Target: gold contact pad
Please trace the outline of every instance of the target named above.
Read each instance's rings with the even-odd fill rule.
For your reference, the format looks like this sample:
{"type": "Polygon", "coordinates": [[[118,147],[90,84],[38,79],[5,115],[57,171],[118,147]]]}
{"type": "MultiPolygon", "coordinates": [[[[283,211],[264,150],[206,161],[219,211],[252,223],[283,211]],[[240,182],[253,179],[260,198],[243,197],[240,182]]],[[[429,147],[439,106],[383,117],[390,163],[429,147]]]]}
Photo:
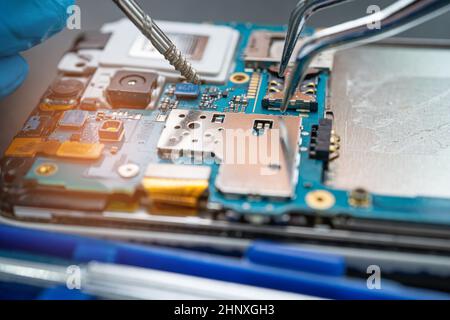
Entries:
{"type": "Polygon", "coordinates": [[[75,108],[75,105],[50,105],[43,103],[42,102],[39,106],[40,110],[43,111],[66,111],[71,110],[75,108]]]}
{"type": "Polygon", "coordinates": [[[37,153],[50,156],[55,155],[61,144],[57,141],[45,141],[40,138],[15,138],[10,145],[6,151],[4,156],[13,157],[35,157],[37,153]]]}
{"type": "Polygon", "coordinates": [[[170,204],[171,205],[195,208],[198,206],[198,202],[201,196],[205,193],[208,188],[209,184],[207,180],[176,179],[152,178],[143,178],[142,184],[152,201],[158,203],[170,204]]]}
{"type": "Polygon", "coordinates": [[[104,148],[104,145],[99,143],[85,143],[69,141],[61,143],[58,141],[45,141],[40,138],[15,138],[6,151],[4,156],[13,157],[27,157],[31,158],[39,154],[46,156],[52,156],[77,159],[90,160],[95,160],[100,157],[104,148]]]}
{"type": "Polygon", "coordinates": [[[61,144],[56,153],[57,157],[69,158],[87,160],[94,160],[99,159],[101,155],[104,148],[104,144],[96,143],[84,143],[73,141],[67,141],[61,144]]]}

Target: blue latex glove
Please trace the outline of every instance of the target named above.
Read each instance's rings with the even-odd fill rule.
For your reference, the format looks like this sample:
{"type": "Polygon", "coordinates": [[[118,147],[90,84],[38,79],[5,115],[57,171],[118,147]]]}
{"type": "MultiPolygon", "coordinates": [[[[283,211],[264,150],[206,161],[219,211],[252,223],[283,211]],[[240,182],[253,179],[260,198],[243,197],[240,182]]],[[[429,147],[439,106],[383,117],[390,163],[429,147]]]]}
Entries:
{"type": "Polygon", "coordinates": [[[28,66],[25,60],[21,57],[19,53],[32,47],[40,43],[65,27],[67,18],[67,7],[73,4],[75,0],[0,0],[0,99],[13,92],[26,78],[28,71],[28,66]]]}

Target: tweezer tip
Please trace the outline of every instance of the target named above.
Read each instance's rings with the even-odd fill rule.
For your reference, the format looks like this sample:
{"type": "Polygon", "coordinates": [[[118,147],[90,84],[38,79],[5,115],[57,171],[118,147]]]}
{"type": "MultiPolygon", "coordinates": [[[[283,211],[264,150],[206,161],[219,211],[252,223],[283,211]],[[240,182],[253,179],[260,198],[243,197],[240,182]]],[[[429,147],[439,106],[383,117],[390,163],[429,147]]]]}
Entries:
{"type": "Polygon", "coordinates": [[[281,106],[280,111],[285,112],[287,111],[289,103],[290,100],[298,83],[296,81],[294,77],[295,73],[297,69],[297,65],[295,65],[293,69],[292,68],[293,72],[290,72],[286,77],[284,84],[284,92],[281,106]]]}
{"type": "Polygon", "coordinates": [[[285,74],[286,68],[285,64],[281,63],[279,67],[278,74],[279,77],[282,78],[283,78],[285,74]]]}
{"type": "Polygon", "coordinates": [[[283,98],[282,103],[280,109],[280,110],[282,113],[286,112],[288,106],[289,100],[289,96],[285,94],[283,98]]]}

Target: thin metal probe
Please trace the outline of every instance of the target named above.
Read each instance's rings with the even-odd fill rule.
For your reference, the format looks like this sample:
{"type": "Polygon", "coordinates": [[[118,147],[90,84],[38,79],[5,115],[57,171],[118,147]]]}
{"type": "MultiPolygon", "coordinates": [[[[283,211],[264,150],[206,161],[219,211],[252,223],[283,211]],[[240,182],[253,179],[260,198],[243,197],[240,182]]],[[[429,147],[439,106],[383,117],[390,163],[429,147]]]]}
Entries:
{"type": "Polygon", "coordinates": [[[299,38],[307,22],[311,16],[317,12],[344,2],[349,2],[354,0],[300,0],[292,12],[289,21],[285,44],[284,46],[279,69],[279,76],[283,77],[299,38]]]}
{"type": "Polygon", "coordinates": [[[149,15],[145,13],[143,9],[133,0],[113,0],[114,2],[152,44],[158,52],[160,52],[169,63],[187,79],[185,80],[198,85],[201,81],[197,72],[187,60],[185,56],[180,52],[168,37],[157,25],[149,15]]]}
{"type": "Polygon", "coordinates": [[[299,51],[294,68],[286,82],[283,103],[281,107],[282,112],[286,111],[290,100],[300,82],[303,81],[311,61],[320,53],[326,50],[333,48],[342,49],[354,47],[373,42],[390,37],[414,27],[434,18],[450,10],[450,1],[446,0],[398,0],[398,1],[381,11],[371,15],[322,30],[311,36],[306,38],[302,46],[299,51]],[[374,26],[374,22],[377,22],[378,26],[374,26]]]}
{"type": "MultiPolygon", "coordinates": [[[[261,299],[316,299],[315,297],[229,282],[152,269],[148,269],[123,265],[91,262],[77,266],[79,271],[78,278],[79,290],[84,293],[98,298],[113,299],[141,299],[145,300],[154,299],[168,299],[172,300],[181,299],[197,300],[214,299],[224,300],[261,299]]],[[[61,265],[56,265],[48,263],[36,262],[0,257],[0,281],[10,283],[19,283],[44,288],[59,286],[67,286],[68,282],[72,277],[67,272],[67,268],[61,265]]]]}

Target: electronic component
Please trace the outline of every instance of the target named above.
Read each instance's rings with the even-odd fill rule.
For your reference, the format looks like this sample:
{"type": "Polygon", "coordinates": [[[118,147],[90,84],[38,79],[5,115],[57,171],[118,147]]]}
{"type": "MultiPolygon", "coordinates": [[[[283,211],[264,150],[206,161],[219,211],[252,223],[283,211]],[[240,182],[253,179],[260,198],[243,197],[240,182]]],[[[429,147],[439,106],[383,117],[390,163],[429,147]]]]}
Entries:
{"type": "Polygon", "coordinates": [[[89,114],[87,111],[77,110],[69,110],[64,112],[58,123],[59,127],[65,129],[78,129],[84,126],[85,123],[89,114]]]}
{"type": "Polygon", "coordinates": [[[38,130],[41,125],[41,117],[38,115],[34,115],[29,118],[22,130],[24,132],[34,132],[38,130]]]}
{"type": "Polygon", "coordinates": [[[169,206],[176,207],[184,207],[198,209],[200,198],[207,192],[209,185],[209,180],[211,173],[210,167],[204,166],[165,164],[150,164],[147,169],[145,176],[142,182],[143,187],[153,204],[159,207],[165,207],[169,206]]]}
{"type": "Polygon", "coordinates": [[[218,99],[221,93],[219,88],[215,86],[210,86],[212,87],[206,88],[205,93],[207,93],[210,97],[214,99],[218,99]]]}
{"type": "Polygon", "coordinates": [[[77,159],[88,160],[94,160],[99,159],[101,155],[105,145],[98,143],[84,143],[72,141],[67,141],[62,143],[59,147],[56,152],[57,157],[77,159]]]}
{"type": "MultiPolygon", "coordinates": [[[[296,90],[290,101],[289,100],[288,108],[292,110],[298,110],[312,112],[316,112],[318,108],[317,97],[316,95],[318,79],[313,72],[296,90]]],[[[268,85],[267,92],[262,101],[262,106],[271,110],[280,110],[284,96],[284,81],[285,80],[271,74],[268,85]]]]}
{"type": "Polygon", "coordinates": [[[250,99],[256,99],[258,94],[261,83],[261,74],[258,72],[254,72],[251,77],[249,87],[247,93],[247,97],[250,99]]]}
{"type": "Polygon", "coordinates": [[[216,107],[215,103],[218,99],[218,97],[217,95],[213,93],[212,96],[209,92],[209,88],[207,88],[202,95],[201,98],[199,106],[200,109],[215,109],[216,107]]]}
{"type": "MultiPolygon", "coordinates": [[[[191,63],[203,80],[222,83],[226,81],[232,64],[239,38],[239,32],[230,27],[213,25],[158,21],[159,25],[191,63]]],[[[117,67],[144,68],[155,70],[168,77],[179,79],[179,74],[135,27],[127,18],[108,25],[103,29],[113,34],[100,59],[100,65],[104,67],[117,67]]]]}
{"type": "Polygon", "coordinates": [[[49,127],[51,125],[52,121],[51,117],[46,115],[32,115],[27,121],[19,134],[19,136],[24,137],[39,137],[43,136],[45,132],[49,127]]]}
{"type": "Polygon", "coordinates": [[[263,30],[259,31],[253,31],[249,39],[248,44],[245,50],[244,55],[245,62],[247,67],[256,69],[261,68],[267,68],[273,64],[279,62],[281,57],[277,57],[274,53],[272,49],[275,44],[284,41],[285,37],[285,33],[279,32],[272,32],[263,30]]]}
{"type": "MultiPolygon", "coordinates": [[[[282,55],[286,34],[283,32],[277,32],[266,30],[256,30],[251,33],[244,55],[245,64],[247,68],[260,69],[267,69],[272,66],[279,64],[282,55]]],[[[333,65],[333,51],[326,51],[316,56],[310,65],[310,68],[326,69],[331,70],[333,65]]],[[[296,53],[303,44],[303,40],[299,39],[292,55],[293,59],[296,55],[296,53]]]]}
{"type": "Polygon", "coordinates": [[[332,120],[330,119],[321,119],[318,125],[312,125],[311,136],[309,154],[310,158],[323,161],[325,170],[327,169],[330,158],[331,153],[336,152],[336,147],[333,143],[332,120]]]}
{"type": "MultiPolygon", "coordinates": [[[[89,111],[89,116],[82,130],[69,130],[56,127],[48,139],[53,139],[57,146],[54,151],[45,153],[41,150],[35,154],[32,167],[27,172],[26,178],[35,182],[40,186],[63,186],[62,190],[70,190],[71,193],[66,194],[68,201],[73,201],[73,196],[80,192],[88,192],[92,191],[105,197],[112,194],[120,194],[119,200],[115,195],[113,201],[120,200],[124,202],[136,201],[136,198],[131,199],[136,192],[136,188],[139,187],[147,165],[158,161],[156,144],[165,124],[156,121],[158,111],[144,110],[116,109],[110,110],[89,111]],[[99,130],[106,121],[121,121],[123,125],[123,133],[120,142],[115,141],[102,140],[99,135],[99,130]],[[51,176],[36,175],[36,167],[46,163],[53,163],[59,167],[58,172],[51,176]],[[66,144],[59,150],[61,143],[66,144]],[[140,168],[137,172],[136,165],[140,168]]],[[[71,203],[72,207],[87,208],[87,203],[83,204],[71,203]]],[[[53,200],[54,193],[50,191],[49,196],[53,200]]],[[[117,135],[117,130],[110,129],[117,135]]],[[[50,205],[52,200],[47,200],[50,205]]],[[[99,206],[94,204],[93,208],[99,206]]]]}
{"type": "Polygon", "coordinates": [[[38,154],[49,155],[55,155],[58,148],[60,147],[60,142],[51,140],[47,141],[41,138],[21,138],[15,138],[9,146],[5,153],[6,156],[13,157],[34,157],[38,154]]]}
{"type": "Polygon", "coordinates": [[[79,102],[79,100],[84,91],[85,87],[85,80],[78,78],[65,77],[61,77],[54,81],[42,98],[40,108],[44,111],[62,111],[71,109],[75,107],[79,102]]]}
{"type": "Polygon", "coordinates": [[[226,108],[225,109],[226,112],[242,112],[242,113],[246,111],[246,107],[248,106],[248,98],[244,95],[237,95],[239,96],[234,96],[228,104],[228,107],[226,108]]]}
{"type": "Polygon", "coordinates": [[[159,105],[159,109],[165,112],[166,111],[172,109],[176,109],[178,106],[180,101],[172,99],[168,97],[163,97],[165,98],[162,98],[159,105]]]}
{"type": "MultiPolygon", "coordinates": [[[[81,99],[80,108],[84,110],[89,110],[93,111],[103,109],[117,108],[116,106],[112,105],[107,92],[112,80],[115,78],[116,73],[127,70],[120,68],[98,68],[91,78],[89,83],[81,99]]],[[[146,103],[150,98],[150,103],[144,107],[138,106],[139,109],[147,108],[148,109],[154,109],[158,102],[160,95],[164,88],[165,78],[159,75],[158,75],[155,83],[152,83],[152,90],[140,96],[146,103]]],[[[127,98],[127,95],[132,95],[131,93],[122,95],[121,90],[127,92],[129,85],[125,84],[125,88],[119,84],[115,86],[119,89],[115,94],[119,95],[118,100],[122,98],[127,98]]],[[[133,71],[129,70],[129,74],[134,74],[143,72],[148,73],[144,70],[133,69],[133,71]]],[[[136,83],[131,79],[130,80],[130,84],[136,83]]],[[[156,73],[149,72],[153,75],[156,73]]],[[[141,105],[145,105],[143,101],[141,105]]]]}
{"type": "Polygon", "coordinates": [[[115,74],[106,90],[106,94],[112,106],[116,108],[139,108],[144,109],[150,104],[152,96],[152,90],[156,87],[158,75],[154,73],[127,71],[123,70],[115,73],[115,74]]]}
{"type": "Polygon", "coordinates": [[[176,84],[174,93],[177,98],[180,99],[196,99],[199,95],[199,86],[195,84],[187,83],[180,83],[176,84]]]}
{"type": "Polygon", "coordinates": [[[101,141],[121,141],[124,134],[124,126],[122,121],[120,120],[105,120],[99,129],[98,134],[101,141]]]}
{"type": "Polygon", "coordinates": [[[200,103],[198,107],[201,109],[216,109],[217,107],[216,102],[220,100],[223,96],[224,92],[225,93],[225,97],[228,97],[228,91],[226,90],[225,89],[223,93],[218,87],[214,86],[210,86],[212,87],[206,87],[203,92],[201,96],[200,103]]]}
{"type": "Polygon", "coordinates": [[[301,118],[287,116],[282,118],[286,127],[290,149],[293,153],[285,154],[282,144],[282,135],[280,128],[280,118],[276,116],[247,114],[223,113],[179,110],[172,110],[166,123],[166,127],[159,140],[158,147],[161,156],[175,161],[179,157],[189,157],[206,162],[214,159],[220,163],[219,173],[216,179],[216,187],[225,194],[256,195],[274,197],[291,197],[294,189],[292,175],[296,161],[301,122],[301,118]],[[255,136],[253,128],[258,128],[260,134],[255,136]]]}
{"type": "Polygon", "coordinates": [[[348,195],[348,202],[351,206],[355,207],[359,207],[366,208],[370,207],[372,203],[372,195],[366,190],[362,188],[357,188],[355,189],[350,191],[348,195]]]}

